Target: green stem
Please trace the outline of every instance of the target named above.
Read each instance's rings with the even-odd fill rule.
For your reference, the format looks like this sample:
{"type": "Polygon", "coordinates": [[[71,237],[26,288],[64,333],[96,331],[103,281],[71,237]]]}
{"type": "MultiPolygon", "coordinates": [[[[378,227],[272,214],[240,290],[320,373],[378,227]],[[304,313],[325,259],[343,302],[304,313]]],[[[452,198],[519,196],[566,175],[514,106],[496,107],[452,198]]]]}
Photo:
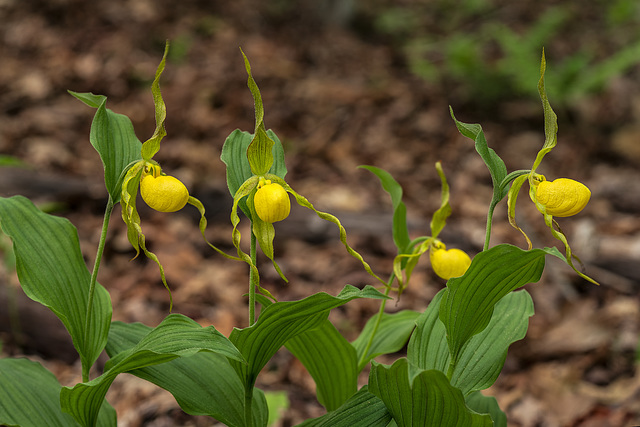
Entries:
{"type": "Polygon", "coordinates": [[[457,362],[452,359],[450,359],[447,375],[447,378],[451,381],[457,362]]]}
{"type": "MultiPolygon", "coordinates": [[[[92,315],[95,290],[98,272],[104,250],[110,217],[114,207],[114,204],[110,196],[105,211],[100,239],[97,251],[93,269],[90,280],[89,291],[85,321],[84,340],[85,344],[89,338],[92,315]]],[[[89,381],[89,373],[91,366],[85,366],[83,363],[82,370],[83,383],[89,381]]]]}
{"type": "Polygon", "coordinates": [[[253,427],[252,407],[253,387],[245,388],[245,425],[247,427],[253,427]]]}
{"type": "MultiPolygon", "coordinates": [[[[249,325],[252,326],[255,322],[255,312],[256,290],[258,284],[256,282],[257,279],[253,269],[250,269],[249,284],[249,325]]],[[[255,235],[252,230],[251,234],[251,238],[250,255],[253,265],[257,267],[257,240],[255,235]]]]}
{"type": "Polygon", "coordinates": [[[491,234],[492,222],[494,210],[497,204],[492,199],[492,201],[489,208],[487,217],[486,230],[485,241],[483,251],[486,251],[489,247],[490,240],[491,234]]]}
{"type": "MultiPolygon", "coordinates": [[[[382,299],[379,310],[376,316],[377,316],[371,335],[369,338],[367,345],[358,363],[358,368],[361,369],[361,366],[366,358],[369,351],[372,345],[375,335],[379,328],[381,321],[386,305],[387,299],[382,299]]],[[[392,272],[386,286],[384,295],[387,296],[389,295],[391,289],[391,285],[395,278],[395,274],[392,272]]]]}

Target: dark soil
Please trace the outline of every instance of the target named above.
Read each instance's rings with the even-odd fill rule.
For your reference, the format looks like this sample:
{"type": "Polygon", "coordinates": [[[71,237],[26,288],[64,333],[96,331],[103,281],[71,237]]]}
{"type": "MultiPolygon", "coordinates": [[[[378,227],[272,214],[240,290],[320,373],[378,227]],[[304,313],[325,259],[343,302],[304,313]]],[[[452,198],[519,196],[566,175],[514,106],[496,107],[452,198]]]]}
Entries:
{"type": "MultiPolygon", "coordinates": [[[[156,158],[165,171],[180,178],[207,209],[209,240],[231,253],[230,198],[219,153],[227,135],[235,129],[254,130],[253,104],[239,47],[246,53],[263,96],[266,126],[276,132],[286,148],[289,184],[321,209],[339,216],[347,230],[350,242],[382,277],[390,273],[395,250],[391,237],[391,203],[375,177],[356,166],[368,163],[386,169],[403,185],[413,236],[428,234],[429,219],[440,202],[440,183],[433,164],[441,160],[450,183],[453,213],[442,236],[449,246],[475,253],[481,251],[492,181],[472,142],[460,135],[449,115],[450,104],[461,121],[482,124],[491,147],[504,159],[509,170],[529,169],[544,140],[542,108],[535,95],[516,93],[480,99],[474,89],[449,76],[433,83],[412,74],[400,40],[378,30],[374,19],[390,6],[385,2],[313,2],[237,0],[232,2],[162,1],[0,0],[0,153],[20,159],[24,166],[0,167],[0,196],[23,194],[75,223],[88,264],[92,264],[106,200],[102,166],[88,139],[93,111],[67,94],[67,90],[108,95],[108,107],[131,118],[140,140],[147,140],[155,126],[150,86],[166,39],[172,40],[172,52],[160,85],[167,107],[167,135],[156,158]]],[[[539,171],[549,178],[570,177],[584,182],[592,190],[592,201],[581,214],[560,221],[587,273],[602,284],[597,287],[581,279],[564,264],[551,259],[540,283],[526,286],[537,306],[527,337],[511,347],[500,379],[485,393],[496,396],[512,426],[628,426],[640,423],[640,383],[636,355],[640,324],[640,68],[636,66],[612,76],[602,88],[554,105],[559,118],[559,144],[545,159],[539,171]]],[[[152,211],[138,202],[148,244],[163,263],[173,292],[175,310],[228,334],[234,326],[247,326],[246,287],[248,276],[245,265],[219,257],[203,243],[197,227],[198,213],[188,208],[174,215],[152,211]]],[[[281,282],[267,259],[261,266],[265,286],[281,300],[296,299],[321,291],[336,293],[346,284],[372,284],[358,262],[347,255],[333,226],[321,224],[311,212],[294,208],[290,218],[277,226],[276,257],[290,283],[281,282]]],[[[26,355],[42,362],[67,386],[79,381],[80,366],[62,325],[49,312],[23,296],[9,267],[0,273],[0,334],[3,356],[26,355]]],[[[115,320],[156,325],[168,312],[169,299],[154,263],[133,257],[119,213],[114,213],[99,280],[111,293],[115,320]]],[[[208,418],[186,416],[169,394],[133,376],[119,376],[108,395],[122,426],[206,426],[217,424],[208,418]]],[[[277,425],[290,426],[324,412],[315,399],[313,382],[298,361],[282,349],[258,380],[264,390],[287,390],[292,404],[277,425]]],[[[421,312],[444,283],[434,275],[426,258],[417,267],[408,290],[394,310],[410,308],[421,312]]],[[[545,42],[549,70],[581,43],[598,19],[580,8],[582,14],[560,39],[545,42]]],[[[376,302],[358,300],[332,313],[332,319],[351,340],[377,308],[376,302]]],[[[524,1],[511,6],[498,1],[490,18],[520,29],[540,16],[539,1],[524,1]]],[[[519,197],[518,220],[537,246],[559,246],[526,196],[519,197]]],[[[491,243],[526,244],[520,233],[508,224],[504,202],[497,208],[491,243]]],[[[498,48],[487,53],[487,62],[501,59],[498,48]]],[[[539,56],[528,65],[537,72],[539,56]]],[[[438,19],[424,19],[436,28],[438,19]]]]}

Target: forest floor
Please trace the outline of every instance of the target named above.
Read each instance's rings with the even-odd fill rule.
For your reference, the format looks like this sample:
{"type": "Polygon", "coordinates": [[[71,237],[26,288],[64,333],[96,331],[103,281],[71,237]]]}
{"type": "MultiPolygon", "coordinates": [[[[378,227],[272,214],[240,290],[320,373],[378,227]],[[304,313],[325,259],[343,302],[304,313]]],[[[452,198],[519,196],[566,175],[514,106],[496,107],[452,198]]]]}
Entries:
{"type": "MultiPolygon", "coordinates": [[[[451,104],[459,121],[482,124],[490,146],[505,160],[508,170],[529,169],[545,138],[539,98],[522,96],[500,99],[488,105],[449,82],[436,84],[412,75],[397,45],[373,31],[365,13],[302,2],[296,8],[284,0],[271,7],[254,0],[240,0],[215,6],[194,0],[181,2],[157,1],[4,0],[0,2],[0,154],[18,158],[24,165],[0,167],[0,197],[22,194],[70,219],[77,228],[86,261],[92,266],[106,200],[101,162],[88,140],[93,111],[67,94],[67,90],[108,95],[108,108],[131,118],[139,139],[147,140],[155,126],[150,85],[166,39],[172,40],[172,52],[160,85],[167,107],[166,137],[156,158],[167,172],[180,178],[207,209],[209,241],[232,253],[229,197],[220,152],[226,136],[235,129],[254,130],[253,104],[239,47],[246,53],[263,96],[266,123],[284,143],[289,184],[321,210],[337,215],[347,230],[349,243],[383,276],[390,273],[395,250],[391,236],[391,202],[375,177],[356,166],[366,164],[385,168],[402,184],[413,237],[428,234],[430,217],[440,204],[440,182],[433,165],[440,160],[450,183],[453,212],[441,237],[449,245],[476,255],[483,247],[487,209],[492,192],[490,177],[472,142],[458,132],[448,110],[451,104]]],[[[567,266],[551,258],[540,282],[526,286],[537,308],[526,337],[510,348],[502,374],[486,394],[495,395],[511,426],[640,426],[640,375],[636,359],[640,322],[640,67],[615,77],[600,91],[558,106],[559,142],[539,169],[547,178],[570,177],[585,183],[592,191],[592,200],[580,215],[559,221],[588,273],[602,284],[598,287],[581,279],[567,266]]],[[[148,244],[163,263],[174,297],[174,310],[229,335],[234,326],[247,327],[247,266],[219,257],[203,243],[197,225],[198,213],[188,207],[175,215],[152,211],[138,202],[148,244]]],[[[361,286],[372,282],[357,260],[348,257],[332,224],[323,224],[310,212],[294,207],[290,219],[277,225],[275,255],[290,283],[281,281],[267,259],[260,262],[264,286],[281,300],[298,299],[323,290],[335,295],[346,283],[361,286]]],[[[3,266],[0,275],[0,336],[3,357],[24,355],[42,362],[67,386],[78,381],[80,366],[62,325],[49,312],[23,296],[11,271],[3,266]],[[9,313],[16,306],[19,314],[11,324],[9,313]]],[[[109,290],[114,308],[113,319],[157,325],[168,313],[169,299],[155,264],[133,254],[118,210],[113,216],[99,281],[109,290]]],[[[117,409],[121,426],[211,426],[215,420],[183,414],[170,394],[130,375],[119,376],[106,398],[117,409]]],[[[314,396],[314,383],[299,362],[282,349],[257,381],[264,390],[286,390],[292,403],[277,425],[289,426],[324,413],[314,396]]],[[[445,283],[421,260],[401,301],[389,310],[423,310],[445,283]]],[[[333,312],[331,319],[351,341],[377,309],[376,301],[354,301],[333,312]]],[[[537,246],[558,246],[533,205],[524,194],[518,202],[518,222],[537,246]]],[[[504,201],[497,209],[491,242],[527,246],[521,234],[509,225],[504,201]]],[[[553,68],[554,46],[547,46],[549,68],[553,68]]],[[[248,236],[245,220],[240,229],[248,236]]]]}

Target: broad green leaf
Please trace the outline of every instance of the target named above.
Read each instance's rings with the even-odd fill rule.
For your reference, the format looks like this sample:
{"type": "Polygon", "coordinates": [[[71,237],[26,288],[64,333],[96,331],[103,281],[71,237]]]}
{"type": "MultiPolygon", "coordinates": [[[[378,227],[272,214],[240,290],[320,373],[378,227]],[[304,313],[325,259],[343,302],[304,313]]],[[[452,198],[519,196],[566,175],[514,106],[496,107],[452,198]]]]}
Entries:
{"type": "Polygon", "coordinates": [[[399,427],[411,426],[420,427],[427,426],[488,427],[493,425],[490,415],[483,415],[473,412],[466,406],[462,392],[450,384],[445,374],[437,370],[420,370],[410,366],[406,358],[398,359],[391,367],[372,362],[372,367],[369,378],[369,391],[383,401],[399,427]]]}
{"type": "Polygon", "coordinates": [[[466,399],[466,403],[468,407],[476,412],[483,414],[488,414],[492,417],[494,427],[507,427],[507,418],[505,413],[501,410],[495,397],[491,396],[484,396],[480,391],[470,394],[466,399]]]}
{"type": "Polygon", "coordinates": [[[410,253],[409,244],[410,240],[407,223],[406,210],[406,206],[402,200],[403,190],[399,183],[393,177],[390,173],[382,169],[372,166],[363,165],[359,167],[369,171],[378,177],[384,190],[390,195],[392,201],[393,211],[393,225],[392,229],[394,242],[398,250],[398,254],[406,253],[410,253]]]}
{"type": "Polygon", "coordinates": [[[248,364],[233,361],[231,362],[247,389],[253,387],[258,374],[275,353],[288,341],[298,335],[311,330],[321,325],[328,317],[330,310],[340,306],[356,298],[374,298],[379,299],[388,298],[371,286],[367,286],[361,290],[347,284],[337,297],[323,292],[312,295],[299,301],[277,302],[265,308],[257,321],[253,326],[243,329],[234,329],[229,338],[241,352],[248,364]]]}
{"type": "Polygon", "coordinates": [[[526,251],[511,245],[501,244],[476,255],[465,275],[449,280],[440,305],[439,318],[445,324],[449,349],[451,355],[450,370],[458,363],[464,346],[472,336],[484,330],[490,321],[495,305],[508,293],[528,283],[534,283],[539,280],[545,265],[545,255],[550,254],[565,259],[556,248],[535,249],[526,251]]]}
{"type": "MultiPolygon", "coordinates": [[[[533,303],[527,291],[510,292],[496,304],[489,325],[481,332],[471,337],[463,349],[455,369],[451,374],[451,384],[461,390],[465,396],[474,391],[486,389],[493,384],[502,370],[509,346],[526,335],[529,317],[533,315],[533,303]]],[[[446,290],[442,290],[434,298],[427,309],[416,321],[417,327],[408,345],[407,358],[411,363],[424,370],[435,369],[447,374],[450,359],[445,327],[439,318],[440,305],[441,299],[446,290]]]]}
{"type": "Polygon", "coordinates": [[[476,150],[478,152],[488,168],[492,179],[494,192],[493,198],[498,201],[506,196],[506,189],[500,190],[500,186],[507,174],[507,168],[503,161],[493,149],[489,148],[481,126],[478,124],[469,124],[458,121],[455,117],[452,109],[450,106],[450,114],[460,132],[466,137],[474,141],[476,150]]]}
{"type": "Polygon", "coordinates": [[[212,326],[204,328],[188,317],[178,314],[171,314],[144,337],[132,348],[120,353],[107,362],[105,366],[105,372],[99,377],[89,382],[77,384],[73,388],[67,387],[63,388],[60,397],[63,410],[69,413],[84,426],[90,426],[94,423],[103,400],[111,384],[120,373],[168,362],[179,357],[186,357],[191,356],[201,351],[209,351],[230,358],[242,361],[242,357],[234,346],[212,326]]]}
{"type": "Polygon", "coordinates": [[[145,161],[149,161],[160,149],[160,143],[164,136],[166,136],[165,124],[166,114],[166,107],[161,92],[159,84],[160,78],[164,70],[169,49],[169,42],[167,41],[165,45],[165,48],[162,60],[157,68],[154,80],[151,88],[154,102],[156,127],[153,135],[141,146],[141,153],[142,157],[145,161]]]}
{"type": "Polygon", "coordinates": [[[107,97],[103,95],[98,95],[91,93],[81,93],[75,92],[68,90],[67,92],[90,107],[95,108],[99,107],[106,102],[107,97]]]}
{"type": "MultiPolygon", "coordinates": [[[[242,184],[253,175],[247,156],[247,150],[252,140],[253,134],[236,129],[226,139],[222,149],[221,160],[225,163],[226,167],[227,184],[231,195],[234,196],[242,184]]],[[[284,179],[287,172],[284,156],[284,151],[281,142],[272,130],[267,130],[267,134],[275,143],[272,148],[273,164],[269,172],[284,179]]],[[[246,199],[242,199],[238,204],[247,217],[251,217],[246,204],[246,199]]]]}
{"type": "Polygon", "coordinates": [[[404,310],[393,314],[384,313],[379,324],[371,345],[367,350],[367,345],[374,330],[377,319],[377,314],[370,318],[367,322],[361,333],[358,337],[352,344],[355,348],[358,355],[358,371],[361,371],[367,363],[379,355],[393,353],[401,350],[409,339],[415,327],[415,321],[420,314],[411,310],[404,310]]]}
{"type": "Polygon", "coordinates": [[[140,159],[141,143],[136,136],[131,121],[127,116],[115,113],[106,108],[107,97],[88,93],[78,93],[69,91],[69,93],[89,106],[97,109],[90,129],[90,142],[99,154],[104,166],[104,176],[106,188],[115,205],[120,199],[123,175],[130,164],[140,159]]]}
{"type": "Polygon", "coordinates": [[[286,347],[297,359],[301,361],[315,381],[318,401],[329,411],[335,410],[356,392],[358,375],[356,351],[353,347],[340,333],[329,320],[324,320],[318,327],[293,337],[286,342],[286,347]]]}
{"type": "Polygon", "coordinates": [[[106,344],[112,311],[110,297],[105,288],[96,283],[93,306],[88,329],[86,323],[90,278],[90,274],[85,264],[80,248],[76,228],[66,219],[46,214],[37,209],[29,200],[21,196],[0,199],[0,223],[4,232],[12,239],[16,260],[16,269],[21,286],[27,296],[51,309],[66,327],[81,358],[82,366],[88,368],[94,363],[106,344]]]}
{"type": "Polygon", "coordinates": [[[368,391],[368,386],[365,385],[338,409],[315,419],[310,419],[298,425],[298,427],[387,427],[392,420],[391,416],[382,400],[368,391]]]}
{"type": "Polygon", "coordinates": [[[269,416],[267,426],[273,426],[277,421],[281,419],[284,413],[290,406],[290,401],[286,391],[272,391],[270,392],[266,392],[264,393],[266,401],[268,408],[268,412],[269,416]]]}
{"type": "MultiPolygon", "coordinates": [[[[0,360],[0,425],[28,427],[66,427],[78,425],[70,415],[63,413],[60,407],[60,392],[62,387],[54,375],[38,363],[25,359],[4,358],[0,360]]],[[[104,404],[96,425],[100,427],[116,427],[116,412],[110,405],[104,404]]]]}
{"type": "MultiPolygon", "coordinates": [[[[230,427],[241,427],[246,425],[244,421],[244,388],[238,376],[226,357],[212,352],[200,352],[190,357],[181,357],[166,363],[132,370],[127,372],[148,381],[170,392],[184,411],[192,415],[205,415],[213,417],[230,427]]],[[[107,353],[113,358],[137,345],[152,329],[139,323],[129,324],[114,321],[111,328],[106,349],[107,353]]],[[[253,425],[257,427],[267,425],[268,411],[264,395],[261,390],[254,388],[252,401],[253,425]]]]}

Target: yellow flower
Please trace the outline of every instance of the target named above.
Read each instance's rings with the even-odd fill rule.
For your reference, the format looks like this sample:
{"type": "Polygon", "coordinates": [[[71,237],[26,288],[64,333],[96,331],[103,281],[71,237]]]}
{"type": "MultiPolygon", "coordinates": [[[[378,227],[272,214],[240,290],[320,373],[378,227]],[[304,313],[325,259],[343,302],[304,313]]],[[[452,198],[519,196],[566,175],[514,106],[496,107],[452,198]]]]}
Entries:
{"type": "Polygon", "coordinates": [[[433,243],[430,250],[430,259],[433,270],[438,276],[446,280],[454,277],[458,277],[463,275],[469,267],[471,263],[470,257],[463,251],[459,249],[446,249],[446,245],[438,241],[433,243]]]}
{"type": "Polygon", "coordinates": [[[181,181],[174,177],[161,174],[161,170],[159,165],[148,165],[144,171],[145,174],[140,184],[140,192],[143,199],[151,208],[161,212],[175,212],[183,208],[187,203],[189,199],[189,193],[186,187],[181,181]]]}
{"type": "Polygon", "coordinates": [[[273,183],[269,180],[261,179],[258,185],[258,189],[254,197],[254,208],[259,218],[263,221],[268,223],[272,223],[283,220],[288,217],[290,210],[290,200],[288,195],[284,188],[279,183],[273,183]]]}
{"type": "Polygon", "coordinates": [[[553,181],[546,181],[542,175],[539,176],[543,179],[536,185],[535,194],[536,207],[544,214],[560,217],[566,217],[574,215],[578,213],[586,206],[589,201],[591,194],[590,190],[583,184],[577,181],[566,178],[560,178],[553,181]]]}

